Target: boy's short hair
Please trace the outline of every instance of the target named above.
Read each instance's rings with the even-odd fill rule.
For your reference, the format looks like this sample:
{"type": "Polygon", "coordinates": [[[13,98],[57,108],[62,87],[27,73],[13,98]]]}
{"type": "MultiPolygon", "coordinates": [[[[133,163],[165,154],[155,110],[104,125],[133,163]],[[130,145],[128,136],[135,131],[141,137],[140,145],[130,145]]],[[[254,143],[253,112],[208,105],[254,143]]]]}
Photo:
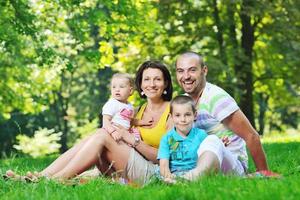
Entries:
{"type": "Polygon", "coordinates": [[[115,75],[114,73],[111,79],[111,80],[115,78],[123,78],[128,79],[129,83],[131,87],[134,87],[134,80],[132,76],[133,75],[131,75],[127,73],[115,73],[115,75]]]}
{"type": "Polygon", "coordinates": [[[196,108],[195,104],[193,100],[190,96],[184,95],[179,95],[177,96],[173,99],[171,100],[170,107],[170,112],[172,115],[173,109],[174,104],[181,104],[179,105],[185,104],[189,104],[191,107],[194,114],[196,112],[196,108]]]}

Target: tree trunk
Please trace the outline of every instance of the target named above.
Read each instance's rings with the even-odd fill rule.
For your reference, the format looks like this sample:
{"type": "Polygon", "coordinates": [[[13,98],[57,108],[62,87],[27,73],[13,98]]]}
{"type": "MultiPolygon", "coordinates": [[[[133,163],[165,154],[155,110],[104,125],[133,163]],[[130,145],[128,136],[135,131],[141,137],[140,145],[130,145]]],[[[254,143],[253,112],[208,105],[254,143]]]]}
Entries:
{"type": "Polygon", "coordinates": [[[260,92],[258,96],[259,98],[259,116],[258,121],[259,127],[259,131],[258,131],[260,135],[263,135],[264,134],[265,124],[265,116],[267,108],[269,96],[266,96],[266,97],[261,93],[260,92]]]}
{"type": "Polygon", "coordinates": [[[236,71],[237,71],[238,79],[242,84],[239,84],[242,94],[241,92],[240,106],[242,110],[248,118],[251,124],[255,127],[254,116],[253,93],[253,80],[252,65],[252,61],[253,55],[252,57],[254,42],[255,42],[254,37],[254,28],[251,23],[251,19],[250,14],[248,9],[251,5],[251,0],[245,0],[242,2],[240,15],[242,26],[241,48],[242,48],[245,57],[241,61],[241,65],[238,65],[236,71]]]}
{"type": "Polygon", "coordinates": [[[219,46],[220,57],[223,64],[226,65],[227,65],[227,58],[225,48],[223,36],[223,28],[222,24],[220,20],[219,11],[217,5],[217,1],[215,0],[213,0],[213,14],[215,22],[217,29],[217,34],[216,32],[217,39],[219,46]]]}
{"type": "MultiPolygon", "coordinates": [[[[62,133],[61,140],[61,147],[60,152],[62,153],[68,150],[67,143],[67,138],[69,129],[68,128],[68,123],[67,114],[69,99],[62,96],[62,92],[66,89],[62,87],[66,84],[66,79],[64,73],[66,72],[62,72],[61,77],[61,85],[60,90],[61,91],[57,92],[58,97],[58,101],[60,105],[60,111],[62,130],[61,128],[62,133]]],[[[70,91],[66,91],[64,92],[68,92],[70,91]]]]}

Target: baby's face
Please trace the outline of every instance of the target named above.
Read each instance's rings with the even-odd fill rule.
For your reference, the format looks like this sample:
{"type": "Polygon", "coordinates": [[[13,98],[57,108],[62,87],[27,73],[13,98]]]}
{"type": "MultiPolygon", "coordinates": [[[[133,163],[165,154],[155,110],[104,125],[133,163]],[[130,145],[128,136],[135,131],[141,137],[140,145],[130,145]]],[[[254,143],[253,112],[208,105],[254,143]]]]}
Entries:
{"type": "Polygon", "coordinates": [[[171,116],[175,127],[177,132],[181,135],[185,136],[189,133],[192,128],[194,122],[195,116],[196,118],[196,113],[194,113],[190,104],[173,104],[173,108],[171,116]]]}
{"type": "Polygon", "coordinates": [[[126,103],[128,98],[132,93],[133,92],[133,88],[131,87],[128,79],[126,78],[116,77],[118,78],[113,78],[111,82],[111,93],[113,98],[121,102],[122,102],[126,103]]]}

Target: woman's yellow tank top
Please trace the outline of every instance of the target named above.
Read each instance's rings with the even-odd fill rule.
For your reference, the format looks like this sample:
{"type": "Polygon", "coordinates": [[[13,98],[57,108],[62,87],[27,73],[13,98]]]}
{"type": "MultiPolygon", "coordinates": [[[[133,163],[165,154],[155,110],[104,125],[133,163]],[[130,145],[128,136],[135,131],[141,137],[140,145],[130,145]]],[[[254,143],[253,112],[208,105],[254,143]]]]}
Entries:
{"type": "MultiPolygon", "coordinates": [[[[165,111],[162,114],[160,118],[155,127],[150,128],[138,127],[137,128],[139,129],[143,142],[154,147],[158,148],[161,138],[167,131],[167,123],[168,115],[170,111],[170,105],[169,103],[166,107],[165,111]]],[[[144,103],[136,115],[136,117],[135,118],[139,120],[142,118],[144,111],[147,105],[147,103],[144,103]]]]}

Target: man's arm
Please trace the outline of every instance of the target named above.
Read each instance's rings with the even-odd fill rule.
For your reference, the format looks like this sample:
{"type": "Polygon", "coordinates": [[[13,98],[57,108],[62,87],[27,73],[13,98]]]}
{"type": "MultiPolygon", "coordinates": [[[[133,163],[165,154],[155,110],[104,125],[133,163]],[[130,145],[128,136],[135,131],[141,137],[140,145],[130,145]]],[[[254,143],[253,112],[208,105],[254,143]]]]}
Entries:
{"type": "Polygon", "coordinates": [[[260,141],[260,138],[257,132],[250,123],[249,121],[241,110],[237,110],[222,121],[226,126],[239,136],[244,139],[246,143],[251,155],[253,159],[257,170],[259,171],[264,170],[268,170],[268,167],[265,154],[262,145],[260,141]]]}

